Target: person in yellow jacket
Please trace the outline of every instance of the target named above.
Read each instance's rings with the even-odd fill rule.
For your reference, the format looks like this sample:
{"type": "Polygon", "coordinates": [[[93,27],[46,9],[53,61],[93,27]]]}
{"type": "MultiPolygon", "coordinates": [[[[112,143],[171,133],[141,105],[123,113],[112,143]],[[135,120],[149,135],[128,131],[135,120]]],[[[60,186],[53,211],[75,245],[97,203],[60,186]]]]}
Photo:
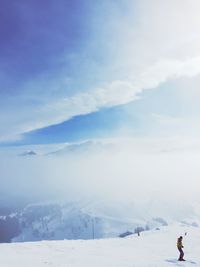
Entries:
{"type": "Polygon", "coordinates": [[[182,241],[183,237],[181,235],[177,240],[177,247],[180,253],[179,259],[177,260],[182,261],[186,261],[182,258],[184,257],[184,253],[182,248],[184,248],[183,243],[182,245],[182,241]]]}

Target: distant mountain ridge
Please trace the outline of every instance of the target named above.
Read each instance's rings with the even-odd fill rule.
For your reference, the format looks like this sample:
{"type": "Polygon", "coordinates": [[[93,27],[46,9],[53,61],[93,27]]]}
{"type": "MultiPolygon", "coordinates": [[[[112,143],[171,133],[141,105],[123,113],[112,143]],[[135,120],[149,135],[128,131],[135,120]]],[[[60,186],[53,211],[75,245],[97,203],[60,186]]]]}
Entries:
{"type": "Polygon", "coordinates": [[[58,149],[60,150],[53,151],[47,154],[48,155],[66,155],[70,153],[76,153],[76,152],[80,153],[97,152],[99,153],[107,151],[107,152],[111,151],[115,151],[117,149],[115,145],[112,143],[105,143],[101,141],[95,141],[90,140],[79,143],[70,144],[63,146],[65,147],[58,149]]]}
{"type": "Polygon", "coordinates": [[[20,154],[18,155],[20,156],[35,156],[38,154],[34,151],[32,150],[28,150],[20,154]]]}
{"type": "Polygon", "coordinates": [[[140,220],[137,218],[130,218],[113,213],[108,209],[106,213],[104,207],[99,214],[98,207],[92,206],[87,203],[71,202],[72,203],[60,204],[55,203],[45,204],[41,204],[28,205],[21,210],[6,216],[0,216],[0,222],[3,226],[0,231],[0,242],[20,242],[29,241],[52,240],[75,239],[89,239],[111,237],[116,237],[127,231],[136,232],[139,226],[141,230],[147,230],[161,225],[165,225],[168,223],[163,219],[158,220],[152,219],[151,221],[140,220]],[[1,234],[1,232],[7,232],[7,236],[1,234]]]}
{"type": "MultiPolygon", "coordinates": [[[[100,140],[88,140],[81,142],[77,143],[73,143],[58,145],[58,149],[54,147],[51,151],[45,152],[40,151],[39,153],[29,147],[30,148],[25,151],[20,153],[17,155],[23,157],[35,156],[39,156],[37,155],[44,156],[62,156],[79,153],[82,154],[91,153],[111,152],[115,152],[120,149],[116,146],[116,144],[115,143],[106,141],[107,142],[100,140]]],[[[39,148],[38,148],[39,151],[41,149],[39,148]]],[[[37,150],[37,146],[36,149],[37,150]]]]}

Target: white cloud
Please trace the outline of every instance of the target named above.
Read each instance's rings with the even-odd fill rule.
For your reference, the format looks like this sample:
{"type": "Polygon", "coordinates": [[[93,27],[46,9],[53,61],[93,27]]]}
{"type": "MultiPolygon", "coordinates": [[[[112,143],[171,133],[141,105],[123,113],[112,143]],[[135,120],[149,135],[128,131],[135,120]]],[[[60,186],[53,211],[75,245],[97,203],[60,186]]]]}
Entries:
{"type": "Polygon", "coordinates": [[[77,115],[90,113],[98,110],[103,107],[110,107],[128,103],[137,99],[142,91],[147,89],[151,89],[158,86],[169,79],[182,77],[183,76],[191,77],[196,75],[200,73],[200,57],[188,59],[184,61],[172,60],[164,60],[161,62],[159,62],[141,74],[135,82],[125,81],[114,81],[108,85],[103,88],[99,88],[89,91],[86,93],[80,93],[52,104],[44,107],[43,114],[47,113],[47,117],[51,111],[52,115],[52,120],[47,122],[46,117],[41,127],[45,126],[45,123],[57,123],[70,118],[77,115]]]}
{"type": "Polygon", "coordinates": [[[116,80],[104,87],[91,90],[87,92],[77,94],[43,106],[39,110],[35,111],[30,123],[25,122],[21,127],[20,131],[29,131],[62,122],[74,116],[86,114],[96,111],[104,107],[110,107],[128,103],[137,99],[141,93],[145,90],[154,88],[158,86],[162,83],[170,79],[176,79],[183,76],[191,77],[200,73],[200,57],[195,58],[191,58],[184,61],[172,60],[164,60],[155,64],[140,75],[136,81],[124,81],[116,80]]]}
{"type": "Polygon", "coordinates": [[[155,0],[150,1],[144,0],[138,2],[137,10],[134,13],[135,6],[132,6],[132,0],[130,4],[129,16],[118,17],[117,23],[107,21],[107,30],[110,34],[107,41],[113,51],[113,61],[108,63],[112,65],[112,76],[114,81],[108,82],[102,81],[104,85],[100,88],[93,88],[85,92],[80,92],[68,97],[59,99],[38,105],[35,110],[27,105],[25,106],[26,114],[20,114],[16,108],[16,113],[11,121],[12,126],[5,127],[0,135],[4,136],[11,132],[14,134],[32,130],[61,122],[77,115],[90,113],[98,110],[104,107],[109,107],[124,104],[137,99],[144,90],[157,87],[162,83],[170,79],[177,79],[184,76],[191,78],[200,73],[200,20],[199,16],[200,2],[196,0],[191,1],[189,0],[171,0],[167,1],[155,0]],[[136,19],[132,19],[133,13],[136,14],[136,19]],[[113,74],[114,70],[118,70],[116,75],[113,74]]]}

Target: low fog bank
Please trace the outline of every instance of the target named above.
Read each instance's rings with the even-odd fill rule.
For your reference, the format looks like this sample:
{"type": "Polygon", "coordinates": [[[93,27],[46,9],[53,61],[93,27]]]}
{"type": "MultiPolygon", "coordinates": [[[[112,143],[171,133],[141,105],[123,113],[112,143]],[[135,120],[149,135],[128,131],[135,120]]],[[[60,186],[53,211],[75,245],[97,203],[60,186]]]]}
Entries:
{"type": "MultiPolygon", "coordinates": [[[[62,145],[51,147],[31,147],[31,149],[37,152],[33,157],[26,153],[21,156],[22,152],[27,150],[27,147],[11,148],[2,150],[0,156],[0,184],[1,198],[5,203],[10,205],[23,200],[24,202],[51,201],[78,201],[81,199],[91,200],[93,202],[103,200],[109,206],[116,207],[125,204],[132,203],[132,205],[140,216],[161,216],[171,219],[181,219],[188,217],[199,216],[198,204],[200,203],[199,188],[199,178],[200,174],[199,157],[199,152],[193,149],[193,145],[183,149],[177,146],[177,142],[171,142],[171,146],[167,143],[161,145],[159,142],[134,141],[126,140],[126,142],[104,143],[102,146],[96,143],[89,143],[81,144],[80,149],[76,144],[75,149],[66,145],[62,145]]],[[[127,209],[128,214],[131,209],[127,209]]]]}

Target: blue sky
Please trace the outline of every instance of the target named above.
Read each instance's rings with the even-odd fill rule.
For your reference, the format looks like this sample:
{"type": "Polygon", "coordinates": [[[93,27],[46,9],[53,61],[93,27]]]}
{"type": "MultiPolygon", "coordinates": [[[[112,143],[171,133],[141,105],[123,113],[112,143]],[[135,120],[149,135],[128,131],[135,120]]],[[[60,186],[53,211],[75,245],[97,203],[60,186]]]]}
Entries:
{"type": "Polygon", "coordinates": [[[199,16],[197,11],[200,6],[199,2],[194,0],[193,5],[187,0],[182,2],[169,0],[166,4],[162,1],[132,0],[119,1],[107,0],[96,1],[64,0],[55,1],[51,0],[10,1],[0,0],[0,58],[0,142],[8,144],[33,144],[78,141],[88,139],[103,138],[122,135],[141,136],[141,137],[169,135],[192,135],[199,133],[198,118],[200,112],[197,100],[200,96],[199,90],[200,56],[200,35],[199,31],[200,23],[199,16]]]}

